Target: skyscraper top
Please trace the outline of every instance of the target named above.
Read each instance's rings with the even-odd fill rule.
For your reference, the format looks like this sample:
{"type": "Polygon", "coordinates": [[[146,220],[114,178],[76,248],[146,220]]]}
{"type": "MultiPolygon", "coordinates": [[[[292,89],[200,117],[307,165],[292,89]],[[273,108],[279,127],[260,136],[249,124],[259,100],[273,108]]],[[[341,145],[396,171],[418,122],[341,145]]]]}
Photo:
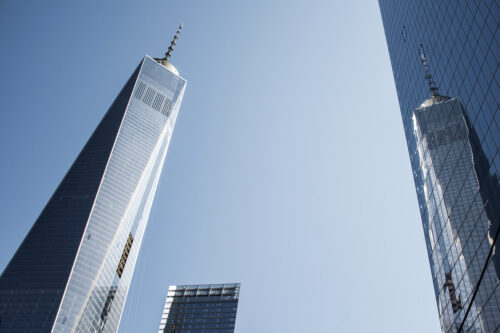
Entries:
{"type": "Polygon", "coordinates": [[[34,328],[38,332],[113,332],[117,331],[144,234],[155,193],[187,81],[169,70],[146,55],[113,103],[45,207],[5,270],[0,276],[0,332],[25,331],[34,328]]]}
{"type": "Polygon", "coordinates": [[[240,283],[226,283],[222,284],[184,285],[170,286],[168,292],[159,328],[158,333],[183,332],[209,332],[234,333],[236,317],[240,291],[240,283]]]}
{"type": "Polygon", "coordinates": [[[179,37],[181,31],[183,27],[183,24],[181,23],[172,41],[166,53],[164,58],[153,58],[158,62],[177,75],[179,75],[179,73],[177,69],[169,62],[169,58],[171,57],[173,51],[176,44],[176,42],[179,37]]]}

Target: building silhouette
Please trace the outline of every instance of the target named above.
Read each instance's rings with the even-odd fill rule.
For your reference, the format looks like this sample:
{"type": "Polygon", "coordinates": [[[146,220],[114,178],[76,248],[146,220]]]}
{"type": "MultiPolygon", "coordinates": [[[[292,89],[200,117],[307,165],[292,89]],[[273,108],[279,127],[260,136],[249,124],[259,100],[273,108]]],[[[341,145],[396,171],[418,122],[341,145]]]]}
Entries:
{"type": "Polygon", "coordinates": [[[168,60],[178,35],[179,30],[164,59],[155,59],[145,56],[119,94],[65,176],[4,271],[0,278],[0,332],[116,332],[118,327],[144,233],[153,199],[185,88],[186,82],[168,60]]]}
{"type": "Polygon", "coordinates": [[[168,292],[160,324],[158,333],[234,333],[240,287],[240,283],[232,283],[230,284],[187,285],[170,286],[168,292]]]}
{"type": "Polygon", "coordinates": [[[499,43],[498,24],[500,5],[495,1],[444,1],[428,0],[420,2],[379,0],[413,172],[431,269],[442,332],[497,332],[500,328],[500,255],[498,248],[498,238],[500,222],[500,127],[498,65],[499,43]]]}

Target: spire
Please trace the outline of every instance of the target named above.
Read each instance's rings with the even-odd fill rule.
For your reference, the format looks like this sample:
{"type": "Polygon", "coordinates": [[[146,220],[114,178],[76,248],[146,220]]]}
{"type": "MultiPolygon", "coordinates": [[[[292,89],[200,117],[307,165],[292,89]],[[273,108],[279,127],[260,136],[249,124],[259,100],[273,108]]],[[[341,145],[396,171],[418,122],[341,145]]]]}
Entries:
{"type": "Polygon", "coordinates": [[[168,50],[165,54],[165,58],[164,59],[168,61],[169,57],[170,58],[176,44],[177,38],[178,40],[182,27],[183,29],[183,24],[181,23],[172,41],[170,46],[169,46],[168,50]]]}
{"type": "Polygon", "coordinates": [[[419,53],[420,57],[426,73],[425,77],[428,83],[430,92],[431,92],[432,97],[440,95],[438,93],[438,88],[435,84],[435,83],[432,79],[432,75],[431,75],[429,66],[425,54],[424,49],[422,44],[420,44],[419,53]]]}
{"type": "Polygon", "coordinates": [[[177,75],[179,75],[179,73],[177,69],[168,61],[171,56],[175,46],[178,38],[179,38],[180,32],[184,24],[180,24],[176,33],[166,53],[164,58],[154,58],[154,60],[165,67],[172,72],[177,75]]]}

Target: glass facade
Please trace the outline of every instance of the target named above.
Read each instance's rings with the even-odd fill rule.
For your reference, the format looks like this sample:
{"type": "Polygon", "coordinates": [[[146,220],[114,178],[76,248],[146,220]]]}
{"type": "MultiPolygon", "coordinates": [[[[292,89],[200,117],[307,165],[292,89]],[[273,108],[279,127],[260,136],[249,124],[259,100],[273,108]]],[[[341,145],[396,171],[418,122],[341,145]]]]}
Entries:
{"type": "Polygon", "coordinates": [[[240,283],[233,283],[231,284],[191,285],[186,285],[170,286],[160,324],[158,333],[234,333],[240,287],[240,283]]]}
{"type": "Polygon", "coordinates": [[[185,80],[150,57],[146,56],[116,99],[53,195],[0,278],[0,332],[113,332],[117,330],[159,178],[186,84],[185,80]]]}
{"type": "Polygon", "coordinates": [[[500,222],[500,130],[498,58],[500,54],[500,39],[499,30],[500,6],[498,1],[487,0],[469,1],[440,1],[434,0],[416,1],[379,0],[380,7],[412,166],[429,258],[442,332],[496,332],[500,330],[500,254],[497,246],[500,222]],[[440,85],[438,90],[432,78],[440,85]]]}

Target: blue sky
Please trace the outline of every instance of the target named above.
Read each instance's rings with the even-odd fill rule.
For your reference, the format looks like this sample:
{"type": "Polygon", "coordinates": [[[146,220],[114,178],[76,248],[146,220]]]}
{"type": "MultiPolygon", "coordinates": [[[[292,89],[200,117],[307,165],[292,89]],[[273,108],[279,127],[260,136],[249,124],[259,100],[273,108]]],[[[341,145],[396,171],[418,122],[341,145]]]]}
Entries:
{"type": "Polygon", "coordinates": [[[1,198],[0,269],[3,270],[74,159],[144,54],[162,57],[179,23],[185,23],[172,60],[188,84],[168,153],[121,324],[120,333],[157,331],[168,285],[176,284],[242,282],[236,332],[439,332],[439,324],[426,250],[392,73],[377,1],[264,1],[229,1],[159,1],[61,1],[43,2],[3,1],[0,5],[0,110],[1,198]]]}

